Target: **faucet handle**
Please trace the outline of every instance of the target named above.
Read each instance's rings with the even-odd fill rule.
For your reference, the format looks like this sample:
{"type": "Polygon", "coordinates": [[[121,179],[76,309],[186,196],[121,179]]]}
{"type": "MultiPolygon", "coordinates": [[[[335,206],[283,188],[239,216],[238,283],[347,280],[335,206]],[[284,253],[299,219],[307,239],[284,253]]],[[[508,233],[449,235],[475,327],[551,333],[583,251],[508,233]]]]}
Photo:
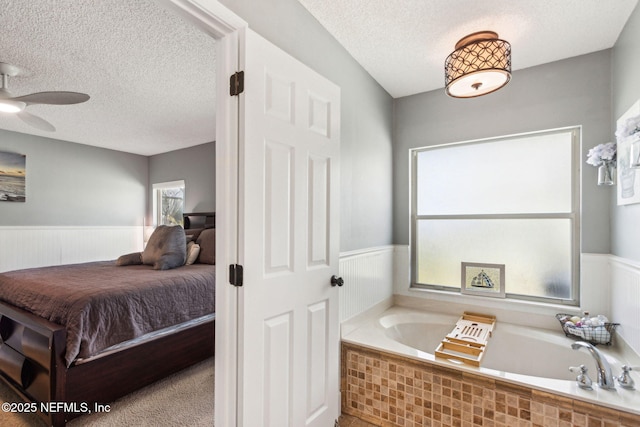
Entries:
{"type": "Polygon", "coordinates": [[[576,378],[579,387],[585,389],[592,389],[592,381],[587,374],[588,370],[584,364],[579,365],[581,366],[575,367],[569,367],[569,371],[574,372],[579,372],[579,374],[576,378]]]}
{"type": "Polygon", "coordinates": [[[620,376],[616,378],[618,381],[621,387],[627,389],[635,389],[634,384],[635,385],[633,378],[631,378],[630,373],[630,371],[634,369],[633,368],[627,365],[623,365],[622,367],[622,371],[623,371],[620,376]]]}

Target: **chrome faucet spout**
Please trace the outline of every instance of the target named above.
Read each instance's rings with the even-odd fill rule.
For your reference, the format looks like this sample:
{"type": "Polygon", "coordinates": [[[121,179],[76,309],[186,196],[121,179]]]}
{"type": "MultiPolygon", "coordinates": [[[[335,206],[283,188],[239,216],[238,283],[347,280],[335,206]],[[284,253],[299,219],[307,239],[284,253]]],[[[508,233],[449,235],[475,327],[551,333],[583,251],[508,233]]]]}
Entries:
{"type": "Polygon", "coordinates": [[[610,365],[600,351],[591,344],[584,341],[578,341],[571,344],[572,349],[577,350],[584,348],[588,350],[595,360],[596,364],[598,386],[604,389],[615,389],[615,384],[610,365]]]}

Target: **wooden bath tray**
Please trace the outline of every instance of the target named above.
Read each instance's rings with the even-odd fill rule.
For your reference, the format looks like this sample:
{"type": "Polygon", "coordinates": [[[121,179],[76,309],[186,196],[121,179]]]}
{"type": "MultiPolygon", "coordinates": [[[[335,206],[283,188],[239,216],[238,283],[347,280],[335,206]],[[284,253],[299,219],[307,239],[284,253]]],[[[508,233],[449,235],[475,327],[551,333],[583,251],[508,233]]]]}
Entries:
{"type": "Polygon", "coordinates": [[[473,366],[480,366],[488,340],[491,336],[496,320],[495,316],[464,312],[454,328],[441,342],[435,352],[435,356],[450,359],[454,359],[473,366]]]}

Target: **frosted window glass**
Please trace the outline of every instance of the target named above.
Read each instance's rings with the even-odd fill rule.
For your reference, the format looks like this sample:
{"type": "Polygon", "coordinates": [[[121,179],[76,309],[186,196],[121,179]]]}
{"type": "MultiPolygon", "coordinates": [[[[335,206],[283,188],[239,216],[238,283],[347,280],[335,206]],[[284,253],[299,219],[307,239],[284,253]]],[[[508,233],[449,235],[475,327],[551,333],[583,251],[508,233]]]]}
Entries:
{"type": "Polygon", "coordinates": [[[534,296],[569,299],[571,295],[571,223],[570,219],[475,219],[467,220],[436,219],[432,220],[418,220],[417,225],[417,283],[461,288],[461,262],[505,264],[505,288],[507,293],[534,296]]]}
{"type": "Polygon", "coordinates": [[[481,214],[545,213],[563,213],[571,211],[572,195],[572,132],[567,132],[529,136],[478,143],[471,143],[424,150],[417,153],[417,215],[481,214]]]}

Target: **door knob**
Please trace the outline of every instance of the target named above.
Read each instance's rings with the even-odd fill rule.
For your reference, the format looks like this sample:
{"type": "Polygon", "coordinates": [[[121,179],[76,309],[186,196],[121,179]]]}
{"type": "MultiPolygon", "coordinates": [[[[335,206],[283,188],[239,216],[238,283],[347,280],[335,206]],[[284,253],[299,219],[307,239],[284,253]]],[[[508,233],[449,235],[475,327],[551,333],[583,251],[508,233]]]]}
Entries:
{"type": "Polygon", "coordinates": [[[342,287],[344,285],[344,281],[342,278],[335,275],[334,274],[331,278],[331,286],[335,287],[336,286],[342,287]]]}

